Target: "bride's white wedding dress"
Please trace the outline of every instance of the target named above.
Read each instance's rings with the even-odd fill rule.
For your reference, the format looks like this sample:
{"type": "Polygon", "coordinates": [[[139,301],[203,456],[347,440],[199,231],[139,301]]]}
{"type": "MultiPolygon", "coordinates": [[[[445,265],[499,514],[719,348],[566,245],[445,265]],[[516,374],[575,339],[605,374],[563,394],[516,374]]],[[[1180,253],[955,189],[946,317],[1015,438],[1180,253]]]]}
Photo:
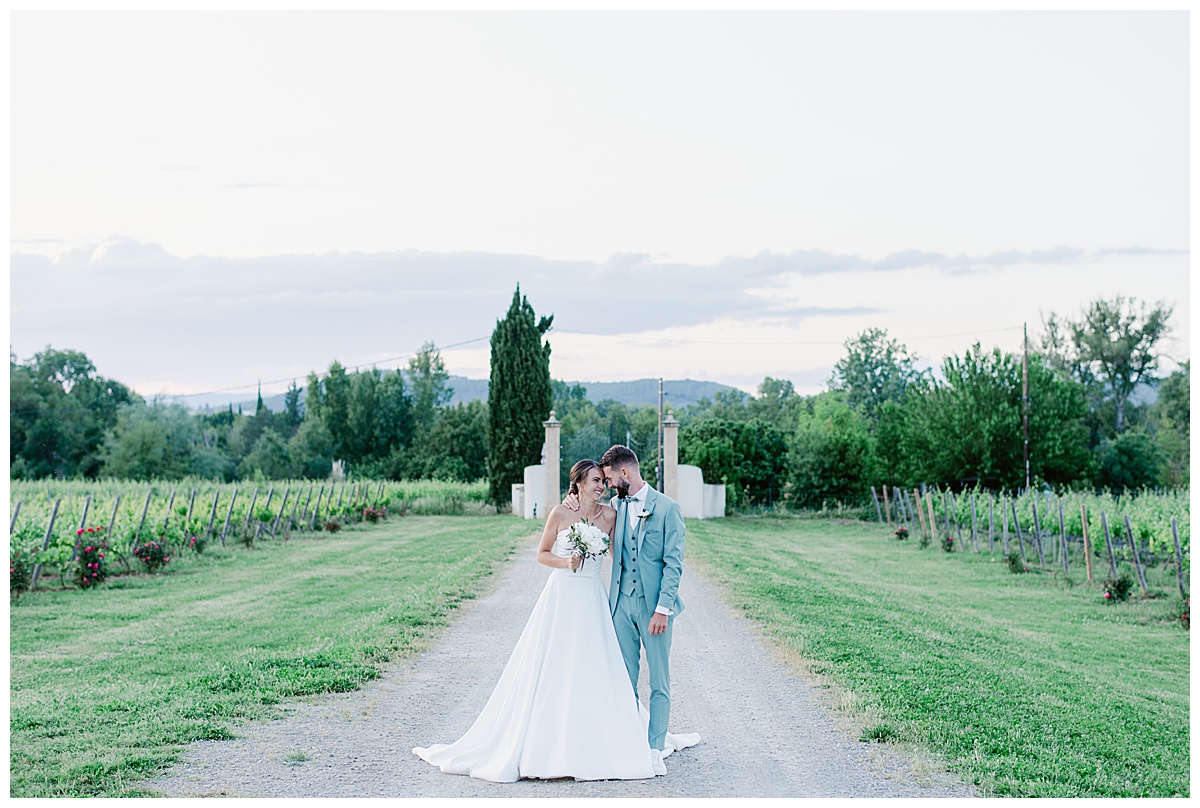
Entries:
{"type": "MultiPolygon", "coordinates": [[[[637,702],[618,645],[601,576],[601,561],[593,558],[576,573],[564,568],[553,570],[491,696],[473,726],[456,742],[412,749],[416,755],[446,772],[497,782],[513,782],[521,778],[573,778],[577,780],[642,779],[664,773],[660,762],[653,759],[647,738],[648,712],[637,702]]],[[[699,742],[699,735],[668,735],[663,755],[699,742]]],[[[570,555],[564,530],[558,533],[551,552],[563,558],[570,555]]]]}

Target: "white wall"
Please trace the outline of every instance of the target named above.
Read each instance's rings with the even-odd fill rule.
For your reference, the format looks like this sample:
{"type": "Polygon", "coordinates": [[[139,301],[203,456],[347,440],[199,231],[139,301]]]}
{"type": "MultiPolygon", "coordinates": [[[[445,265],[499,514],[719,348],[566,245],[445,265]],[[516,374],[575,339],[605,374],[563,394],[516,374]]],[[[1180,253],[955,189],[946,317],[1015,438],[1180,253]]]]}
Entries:
{"type": "MultiPolygon", "coordinates": [[[[524,472],[524,493],[523,514],[525,519],[536,519],[544,521],[548,510],[543,501],[546,495],[545,474],[546,467],[542,465],[526,466],[524,472]]],[[[551,508],[559,503],[551,503],[551,508]]]]}
{"type": "Polygon", "coordinates": [[[701,468],[690,465],[679,465],[676,472],[678,484],[678,500],[684,518],[719,518],[725,516],[725,486],[721,484],[704,484],[701,468]]]}

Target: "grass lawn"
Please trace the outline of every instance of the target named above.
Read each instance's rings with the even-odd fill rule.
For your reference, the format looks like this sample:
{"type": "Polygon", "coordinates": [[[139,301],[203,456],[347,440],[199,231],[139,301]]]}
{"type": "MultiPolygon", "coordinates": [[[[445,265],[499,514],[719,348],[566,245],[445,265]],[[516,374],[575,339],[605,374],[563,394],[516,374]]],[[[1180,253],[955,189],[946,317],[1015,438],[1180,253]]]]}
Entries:
{"type": "Polygon", "coordinates": [[[143,793],[136,783],[178,759],[184,744],[197,739],[227,739],[242,720],[278,715],[284,698],[350,690],[377,676],[386,662],[421,649],[458,603],[479,594],[496,565],[534,531],[529,522],[509,517],[407,517],[248,549],[211,549],[199,558],[189,552],[171,561],[169,574],[118,576],[94,590],[40,591],[22,596],[10,609],[10,796],[43,797],[76,795],[131,796],[143,793]]]}
{"type": "Polygon", "coordinates": [[[1109,605],[1102,601],[1099,586],[1087,586],[1081,562],[1068,581],[1044,573],[1012,575],[997,554],[945,553],[935,544],[922,551],[914,539],[900,544],[880,525],[828,521],[734,518],[688,523],[688,557],[727,586],[736,606],[764,627],[766,635],[806,660],[810,669],[853,694],[876,735],[917,744],[945,760],[949,769],[993,795],[1069,797],[1160,797],[1189,795],[1189,634],[1177,621],[1178,592],[1169,595],[1174,576],[1162,576],[1162,599],[1109,605]]]}

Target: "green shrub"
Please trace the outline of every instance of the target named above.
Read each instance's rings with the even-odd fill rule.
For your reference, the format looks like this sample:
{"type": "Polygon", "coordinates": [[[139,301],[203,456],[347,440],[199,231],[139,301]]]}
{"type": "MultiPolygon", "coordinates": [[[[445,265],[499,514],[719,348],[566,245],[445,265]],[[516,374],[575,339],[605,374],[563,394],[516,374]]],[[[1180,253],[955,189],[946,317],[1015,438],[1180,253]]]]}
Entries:
{"type": "Polygon", "coordinates": [[[1102,595],[1108,603],[1128,601],[1134,582],[1128,573],[1123,572],[1116,578],[1110,577],[1105,580],[1102,591],[1102,595]]]}
{"type": "Polygon", "coordinates": [[[103,540],[97,541],[93,538],[85,538],[81,537],[76,544],[78,550],[75,567],[74,580],[80,588],[85,589],[98,585],[104,582],[107,576],[107,565],[104,552],[107,548],[107,542],[103,540]]]}
{"type": "Polygon", "coordinates": [[[167,548],[155,541],[150,541],[139,545],[134,550],[134,554],[150,573],[155,573],[170,560],[167,554],[167,548]]]}
{"type": "Polygon", "coordinates": [[[1023,562],[1020,555],[1017,551],[1013,550],[1008,553],[1004,558],[1008,568],[1011,573],[1018,574],[1023,573],[1028,571],[1028,567],[1023,562]]]}
{"type": "Polygon", "coordinates": [[[35,563],[34,559],[37,550],[16,550],[10,549],[10,598],[15,598],[28,589],[35,563]]]}

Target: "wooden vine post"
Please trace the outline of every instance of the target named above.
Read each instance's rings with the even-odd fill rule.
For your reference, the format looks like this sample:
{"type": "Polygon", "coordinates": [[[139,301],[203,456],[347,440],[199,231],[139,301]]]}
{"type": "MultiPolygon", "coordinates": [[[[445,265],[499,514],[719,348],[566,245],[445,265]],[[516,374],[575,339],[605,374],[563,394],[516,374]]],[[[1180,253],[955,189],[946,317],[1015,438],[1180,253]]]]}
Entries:
{"type": "MultiPolygon", "coordinates": [[[[61,501],[61,499],[56,499],[47,526],[44,537],[42,548],[43,555],[47,551],[52,537],[52,532],[61,501]]],[[[34,590],[41,573],[42,565],[40,561],[35,564],[31,577],[29,587],[29,592],[34,590]]]]}
{"type": "Polygon", "coordinates": [[[1086,504],[1081,503],[1082,536],[1083,540],[1087,579],[1088,583],[1093,583],[1092,550],[1089,533],[1086,504]]]}
{"type": "Polygon", "coordinates": [[[253,517],[254,508],[257,500],[259,489],[256,487],[252,496],[252,500],[248,512],[246,519],[243,526],[244,531],[249,529],[250,522],[253,517]]]}
{"type": "Polygon", "coordinates": [[[959,551],[965,551],[965,545],[962,539],[961,528],[957,514],[956,502],[952,492],[950,492],[949,497],[950,509],[952,513],[958,546],[959,551]]]}
{"type": "Polygon", "coordinates": [[[901,502],[905,515],[905,519],[906,527],[911,535],[914,531],[914,522],[913,518],[912,507],[906,492],[902,489],[898,487],[895,489],[897,498],[901,502]]]}
{"type": "Polygon", "coordinates": [[[925,497],[928,511],[930,532],[931,532],[931,540],[937,542],[936,522],[932,495],[927,492],[925,497]]]}
{"type": "Polygon", "coordinates": [[[976,498],[973,490],[970,495],[971,513],[971,534],[973,550],[977,553],[979,552],[977,519],[976,498]]]}
{"type": "Polygon", "coordinates": [[[318,518],[318,514],[320,507],[320,503],[325,491],[325,485],[322,484],[315,503],[312,513],[310,525],[310,530],[315,531],[318,518]]]}
{"type": "Polygon", "coordinates": [[[142,527],[144,525],[153,492],[153,487],[147,493],[142,513],[138,525],[135,529],[131,543],[131,548],[137,545],[136,544],[142,527]]]}
{"type": "Polygon", "coordinates": [[[1009,538],[1008,511],[1004,506],[1007,499],[1006,495],[1002,494],[1001,502],[1002,524],[1003,552],[1006,557],[1009,553],[1009,538]]]}
{"type": "Polygon", "coordinates": [[[883,497],[883,509],[887,520],[887,524],[890,530],[892,526],[891,511],[888,496],[888,487],[885,485],[881,486],[883,497]]]}
{"type": "Polygon", "coordinates": [[[1016,510],[1016,500],[1015,498],[1010,501],[1011,510],[1013,518],[1014,528],[1023,565],[1028,563],[1019,521],[1019,517],[1016,510]]]}
{"type": "Polygon", "coordinates": [[[163,531],[165,532],[168,528],[172,513],[173,503],[176,493],[175,489],[172,489],[169,496],[169,499],[163,524],[163,531]]]}
{"type": "Polygon", "coordinates": [[[922,535],[928,535],[928,529],[920,495],[919,490],[914,487],[913,492],[914,500],[916,504],[916,510],[920,525],[922,535]]]}
{"type": "Polygon", "coordinates": [[[1110,575],[1114,581],[1117,577],[1117,569],[1114,549],[1110,531],[1105,512],[1101,509],[1100,513],[1102,526],[1104,532],[1109,563],[1110,575]]]}
{"type": "Polygon", "coordinates": [[[279,511],[272,525],[272,535],[277,536],[281,520],[287,504],[290,492],[290,486],[286,486],[279,511]]]}
{"type": "Polygon", "coordinates": [[[1176,517],[1171,517],[1171,523],[1174,540],[1174,544],[1178,584],[1181,596],[1184,600],[1188,599],[1187,591],[1185,586],[1183,570],[1183,565],[1181,548],[1176,517]]]}
{"type": "Polygon", "coordinates": [[[989,534],[988,538],[989,548],[989,554],[994,554],[994,509],[995,501],[990,493],[988,497],[989,511],[989,534]]]}
{"type": "Polygon", "coordinates": [[[210,517],[206,531],[205,537],[206,541],[212,537],[216,514],[217,514],[218,504],[221,489],[217,488],[214,494],[214,498],[211,510],[210,517]]]}
{"type": "Polygon", "coordinates": [[[225,542],[234,506],[238,495],[239,488],[235,487],[227,513],[220,538],[221,543],[224,548],[225,542]]]}
{"type": "Polygon", "coordinates": [[[301,520],[307,521],[308,508],[311,501],[313,492],[315,485],[311,485],[301,512],[301,520]]]}
{"type": "Polygon", "coordinates": [[[1035,529],[1034,538],[1034,546],[1038,553],[1041,566],[1045,568],[1046,564],[1041,543],[1041,531],[1040,520],[1037,507],[1037,497],[1035,492],[1031,499],[1035,529]]]}
{"type": "MultiPolygon", "coordinates": [[[[256,522],[254,537],[256,541],[261,535],[265,523],[261,520],[255,518],[255,524],[256,522]]],[[[270,504],[273,498],[273,486],[270,486],[266,503],[263,508],[269,512],[270,504]]]]}
{"type": "Polygon", "coordinates": [[[1069,565],[1067,537],[1065,531],[1065,524],[1062,499],[1060,497],[1058,504],[1060,531],[1060,536],[1062,547],[1062,558],[1064,573],[1069,575],[1069,565]]]}
{"type": "MultiPolygon", "coordinates": [[[[79,528],[81,530],[85,529],[90,504],[91,496],[86,494],[82,512],[79,528]]],[[[73,545],[72,552],[69,563],[73,563],[76,560],[79,547],[78,536],[73,545]]]]}
{"type": "Polygon", "coordinates": [[[293,503],[292,509],[288,519],[288,524],[284,526],[285,531],[290,529],[290,527],[294,525],[298,527],[299,523],[296,516],[302,494],[302,485],[298,490],[296,497],[293,503]]]}
{"type": "Polygon", "coordinates": [[[107,530],[107,536],[112,537],[121,499],[121,495],[117,493],[107,530]]]}
{"type": "Polygon", "coordinates": [[[879,499],[876,493],[875,487],[871,485],[871,492],[877,515],[877,520],[881,523],[883,523],[883,518],[879,503],[879,499]]]}
{"type": "Polygon", "coordinates": [[[15,506],[10,522],[10,535],[13,533],[21,507],[22,502],[18,501],[15,506]]]}
{"type": "Polygon", "coordinates": [[[1148,596],[1148,589],[1136,544],[1132,531],[1131,522],[1127,513],[1124,518],[1128,542],[1131,549],[1134,566],[1138,581],[1144,596],[1148,596]]]}

